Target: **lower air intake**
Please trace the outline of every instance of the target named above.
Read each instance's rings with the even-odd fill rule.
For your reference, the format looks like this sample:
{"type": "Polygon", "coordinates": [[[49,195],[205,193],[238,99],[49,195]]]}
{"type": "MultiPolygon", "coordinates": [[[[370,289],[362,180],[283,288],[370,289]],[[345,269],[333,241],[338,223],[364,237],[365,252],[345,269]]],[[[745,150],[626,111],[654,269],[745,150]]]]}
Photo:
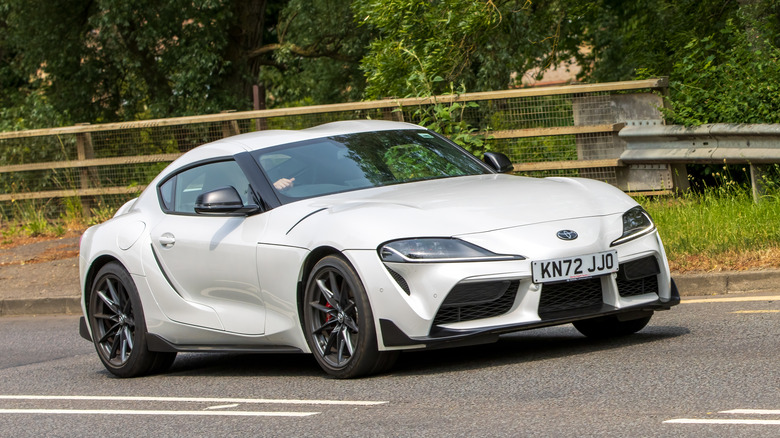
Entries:
{"type": "Polygon", "coordinates": [[[582,280],[568,282],[543,284],[542,288],[539,308],[538,312],[540,316],[547,313],[585,308],[602,304],[603,300],[602,295],[601,278],[591,278],[582,280]]]}
{"type": "Polygon", "coordinates": [[[519,286],[519,280],[511,281],[507,280],[473,283],[464,283],[456,285],[447,296],[441,306],[434,320],[433,324],[435,325],[474,320],[492,317],[504,314],[509,311],[514,303],[519,286]]]}

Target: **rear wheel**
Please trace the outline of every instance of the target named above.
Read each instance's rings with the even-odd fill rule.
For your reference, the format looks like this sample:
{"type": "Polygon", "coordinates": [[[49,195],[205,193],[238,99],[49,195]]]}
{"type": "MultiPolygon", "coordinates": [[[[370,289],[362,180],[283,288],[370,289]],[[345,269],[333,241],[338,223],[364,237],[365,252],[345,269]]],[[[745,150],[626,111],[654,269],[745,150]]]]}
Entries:
{"type": "Polygon", "coordinates": [[[113,262],[107,264],[100,269],[92,286],[88,309],[89,321],[92,331],[93,343],[102,362],[108,371],[119,377],[134,377],[166,370],[174,361],[177,353],[168,353],[152,352],[147,349],[145,324],[142,306],[134,283],[128,272],[118,263],[113,262]]]}
{"type": "Polygon", "coordinates": [[[349,263],[339,256],[327,256],[317,263],[308,279],[304,300],[304,332],[309,346],[320,366],[329,374],[337,378],[350,378],[382,372],[390,368],[397,358],[398,352],[380,352],[377,348],[376,331],[373,321],[373,316],[366,292],[360,280],[349,263]]]}
{"type": "Polygon", "coordinates": [[[648,324],[652,316],[652,312],[650,315],[634,319],[622,321],[615,315],[610,315],[586,320],[576,321],[572,325],[582,334],[588,337],[602,339],[614,337],[626,336],[638,332],[648,324]]]}

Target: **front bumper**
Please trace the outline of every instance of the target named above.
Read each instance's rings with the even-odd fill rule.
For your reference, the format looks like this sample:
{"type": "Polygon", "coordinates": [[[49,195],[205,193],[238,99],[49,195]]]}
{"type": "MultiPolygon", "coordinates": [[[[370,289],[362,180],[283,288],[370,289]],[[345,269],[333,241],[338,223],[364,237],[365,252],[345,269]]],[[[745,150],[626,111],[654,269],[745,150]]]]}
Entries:
{"type": "Polygon", "coordinates": [[[680,295],[673,278],[671,284],[671,296],[668,300],[660,299],[655,301],[619,308],[606,304],[579,309],[562,311],[550,313],[537,321],[467,329],[456,329],[434,326],[427,336],[417,337],[409,337],[392,320],[380,318],[379,322],[384,345],[388,347],[426,348],[430,349],[482,344],[496,341],[501,334],[565,324],[580,320],[611,315],[617,315],[620,320],[629,320],[651,315],[656,311],[668,310],[672,307],[680,303],[680,295]]]}

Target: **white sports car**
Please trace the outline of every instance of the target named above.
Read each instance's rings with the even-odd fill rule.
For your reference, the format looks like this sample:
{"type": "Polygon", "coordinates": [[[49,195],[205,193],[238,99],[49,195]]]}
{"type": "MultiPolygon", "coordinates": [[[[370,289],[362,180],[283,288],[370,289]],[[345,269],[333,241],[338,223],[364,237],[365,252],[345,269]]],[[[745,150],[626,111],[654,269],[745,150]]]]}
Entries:
{"type": "Polygon", "coordinates": [[[239,135],[203,145],[183,155],[157,176],[140,196],[121,207],[113,219],[85,231],[80,245],[80,277],[83,293],[80,333],[94,345],[104,366],[116,376],[129,377],[164,371],[179,352],[311,352],[327,374],[344,379],[388,370],[402,350],[449,347],[495,341],[501,333],[569,323],[589,337],[628,335],[644,328],[656,310],[665,310],[679,303],[660,238],[649,215],[633,199],[608,184],[579,178],[530,178],[500,174],[513,168],[504,154],[487,153],[484,163],[442,136],[412,124],[379,121],[347,121],[296,131],[266,131],[239,135]]]}

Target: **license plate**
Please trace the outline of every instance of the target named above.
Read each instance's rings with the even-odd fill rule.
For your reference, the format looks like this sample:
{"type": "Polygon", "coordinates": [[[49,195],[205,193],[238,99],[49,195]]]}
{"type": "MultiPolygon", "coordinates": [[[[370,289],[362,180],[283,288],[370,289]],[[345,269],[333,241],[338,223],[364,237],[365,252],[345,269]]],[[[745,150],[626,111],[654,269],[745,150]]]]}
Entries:
{"type": "Polygon", "coordinates": [[[618,271],[618,266],[617,251],[613,250],[611,251],[603,252],[572,257],[535,261],[532,262],[532,281],[535,283],[541,283],[577,280],[606,274],[618,271]]]}

